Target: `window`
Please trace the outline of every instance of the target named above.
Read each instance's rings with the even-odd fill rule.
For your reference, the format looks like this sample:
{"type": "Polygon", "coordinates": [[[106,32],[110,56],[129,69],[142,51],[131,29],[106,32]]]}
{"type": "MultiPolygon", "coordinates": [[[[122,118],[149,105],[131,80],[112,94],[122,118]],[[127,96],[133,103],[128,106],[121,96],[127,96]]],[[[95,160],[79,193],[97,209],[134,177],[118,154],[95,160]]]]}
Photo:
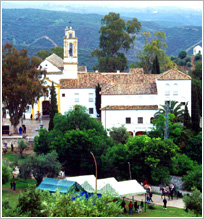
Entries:
{"type": "Polygon", "coordinates": [[[154,118],[155,117],[151,117],[150,120],[151,125],[153,122],[152,122],[154,118]]]}
{"type": "Polygon", "coordinates": [[[178,86],[179,85],[175,84],[173,86],[173,95],[178,95],[178,86]]]}
{"type": "Polygon", "coordinates": [[[143,122],[143,117],[138,117],[138,123],[142,124],[143,122]]]}
{"type": "Polygon", "coordinates": [[[93,108],[89,108],[89,114],[93,114],[93,108]]]}
{"type": "Polygon", "coordinates": [[[79,102],[79,93],[75,93],[74,95],[75,97],[75,102],[79,102]]]}
{"type": "Polygon", "coordinates": [[[71,40],[72,36],[72,33],[69,33],[69,37],[71,40]]]}
{"type": "Polygon", "coordinates": [[[131,124],[131,118],[127,117],[129,118],[126,118],[126,124],[131,124]]]}
{"type": "Polygon", "coordinates": [[[26,111],[27,113],[31,113],[31,107],[30,106],[26,106],[26,111]]]}
{"type": "Polygon", "coordinates": [[[170,101],[165,101],[165,106],[166,104],[170,105],[170,101]]]}
{"type": "Polygon", "coordinates": [[[185,105],[185,102],[181,102],[182,105],[185,105]]]}
{"type": "Polygon", "coordinates": [[[93,93],[89,93],[89,102],[93,102],[93,93]]]}
{"type": "Polygon", "coordinates": [[[165,95],[168,96],[170,95],[170,86],[171,85],[167,84],[165,86],[165,95]]]}
{"type": "Polygon", "coordinates": [[[62,93],[62,97],[65,97],[65,93],[62,93]]]}

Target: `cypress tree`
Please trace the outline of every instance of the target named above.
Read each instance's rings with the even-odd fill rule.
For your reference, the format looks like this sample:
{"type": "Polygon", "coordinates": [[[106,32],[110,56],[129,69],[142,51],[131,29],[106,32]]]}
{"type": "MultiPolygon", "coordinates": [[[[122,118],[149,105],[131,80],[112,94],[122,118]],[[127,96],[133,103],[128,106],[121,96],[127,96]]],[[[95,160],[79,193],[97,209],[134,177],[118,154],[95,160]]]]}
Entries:
{"type": "Polygon", "coordinates": [[[192,125],[191,127],[191,120],[188,109],[188,103],[185,104],[184,117],[184,125],[187,129],[191,129],[192,125]]]}
{"type": "Polygon", "coordinates": [[[192,90],[192,129],[197,133],[199,132],[200,126],[200,114],[199,110],[198,97],[197,87],[194,87],[193,85],[192,90]]]}
{"type": "Polygon", "coordinates": [[[48,129],[49,131],[53,129],[54,127],[53,118],[54,120],[55,113],[58,113],[58,109],[57,100],[55,88],[53,83],[52,81],[52,85],[50,89],[50,100],[49,113],[50,119],[49,123],[49,127],[48,129]]]}
{"type": "Polygon", "coordinates": [[[101,115],[101,109],[100,111],[101,105],[101,93],[100,95],[101,88],[99,82],[97,86],[96,87],[96,91],[95,89],[96,95],[96,100],[95,102],[96,110],[99,118],[101,115]]]}
{"type": "Polygon", "coordinates": [[[158,58],[156,54],[154,61],[153,59],[152,72],[150,73],[155,74],[160,74],[160,68],[158,58]]]}

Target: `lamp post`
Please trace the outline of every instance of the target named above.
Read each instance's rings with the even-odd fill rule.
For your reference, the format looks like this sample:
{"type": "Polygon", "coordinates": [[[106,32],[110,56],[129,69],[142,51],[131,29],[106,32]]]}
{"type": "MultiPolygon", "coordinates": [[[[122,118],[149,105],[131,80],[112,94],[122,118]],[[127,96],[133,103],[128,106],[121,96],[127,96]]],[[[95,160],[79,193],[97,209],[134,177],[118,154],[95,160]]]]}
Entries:
{"type": "Polygon", "coordinates": [[[90,152],[93,157],[95,165],[95,174],[96,178],[95,187],[96,193],[97,191],[97,164],[94,154],[91,152],[90,152]]]}

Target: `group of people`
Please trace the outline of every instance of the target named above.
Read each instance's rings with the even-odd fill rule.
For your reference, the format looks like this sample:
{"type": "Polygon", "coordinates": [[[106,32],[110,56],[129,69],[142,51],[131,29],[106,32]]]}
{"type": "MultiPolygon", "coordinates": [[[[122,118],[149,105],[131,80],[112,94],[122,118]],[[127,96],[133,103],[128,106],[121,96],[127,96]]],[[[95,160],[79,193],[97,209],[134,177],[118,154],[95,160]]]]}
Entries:
{"type": "MultiPolygon", "coordinates": [[[[177,189],[176,184],[172,184],[174,185],[171,187],[167,184],[165,188],[161,188],[162,192],[161,198],[164,197],[166,196],[164,195],[168,195],[168,200],[171,200],[169,199],[173,200],[173,196],[174,194],[177,195],[178,193],[177,189]]],[[[178,200],[178,197],[177,198],[178,200]]]]}
{"type": "Polygon", "coordinates": [[[16,189],[16,185],[15,181],[12,181],[10,182],[11,188],[12,189],[15,191],[16,189]]]}
{"type": "Polygon", "coordinates": [[[20,125],[19,130],[19,134],[26,134],[26,127],[23,123],[22,128],[20,125]]]}
{"type": "MultiPolygon", "coordinates": [[[[140,205],[137,204],[137,201],[134,202],[134,205],[132,201],[130,201],[128,205],[129,209],[129,214],[132,215],[133,213],[133,206],[135,208],[135,212],[139,212],[138,211],[139,208],[143,208],[143,200],[142,200],[140,205]]],[[[122,204],[121,202],[121,207],[123,207],[124,209],[124,213],[127,213],[126,206],[125,208],[126,205],[125,201],[123,200],[122,204]]]]}

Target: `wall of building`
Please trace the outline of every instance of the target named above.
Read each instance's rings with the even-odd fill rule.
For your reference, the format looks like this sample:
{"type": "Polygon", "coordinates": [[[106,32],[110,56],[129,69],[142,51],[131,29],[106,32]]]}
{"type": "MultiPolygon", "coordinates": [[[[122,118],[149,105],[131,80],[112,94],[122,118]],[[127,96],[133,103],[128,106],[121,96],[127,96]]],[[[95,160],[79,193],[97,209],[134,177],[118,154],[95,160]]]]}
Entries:
{"type": "Polygon", "coordinates": [[[191,80],[157,80],[156,83],[157,83],[158,99],[158,104],[160,105],[164,105],[165,103],[165,101],[170,101],[174,100],[180,102],[178,103],[184,102],[188,102],[189,115],[190,114],[191,116],[191,80]],[[169,84],[170,88],[170,94],[168,95],[165,94],[166,87],[166,84],[169,84]],[[176,95],[173,94],[174,88],[174,84],[177,84],[178,88],[178,94],[176,95]]]}
{"type": "Polygon", "coordinates": [[[102,95],[101,102],[101,106],[104,107],[108,105],[112,106],[115,105],[158,105],[158,96],[156,95],[102,95]]]}
{"type": "Polygon", "coordinates": [[[124,124],[128,131],[130,131],[136,133],[139,131],[149,131],[153,126],[150,121],[151,117],[153,117],[156,112],[156,110],[103,110],[102,113],[102,125],[107,129],[109,129],[113,127],[119,127],[124,124]],[[143,124],[138,123],[138,117],[143,117],[143,124]],[[126,118],[131,118],[131,124],[126,124],[126,118]]]}
{"type": "MultiPolygon", "coordinates": [[[[97,114],[95,106],[95,89],[89,88],[91,89],[62,89],[60,90],[61,108],[61,113],[63,114],[69,110],[69,109],[73,109],[73,106],[77,104],[77,105],[81,105],[86,107],[87,109],[92,108],[93,108],[93,114],[89,114],[96,119],[97,115],[97,114]],[[94,101],[89,100],[90,94],[89,96],[90,92],[92,94],[92,98],[90,98],[94,101]],[[79,95],[76,95],[77,94],[79,95]]],[[[89,113],[89,111],[87,112],[89,113]]]]}

